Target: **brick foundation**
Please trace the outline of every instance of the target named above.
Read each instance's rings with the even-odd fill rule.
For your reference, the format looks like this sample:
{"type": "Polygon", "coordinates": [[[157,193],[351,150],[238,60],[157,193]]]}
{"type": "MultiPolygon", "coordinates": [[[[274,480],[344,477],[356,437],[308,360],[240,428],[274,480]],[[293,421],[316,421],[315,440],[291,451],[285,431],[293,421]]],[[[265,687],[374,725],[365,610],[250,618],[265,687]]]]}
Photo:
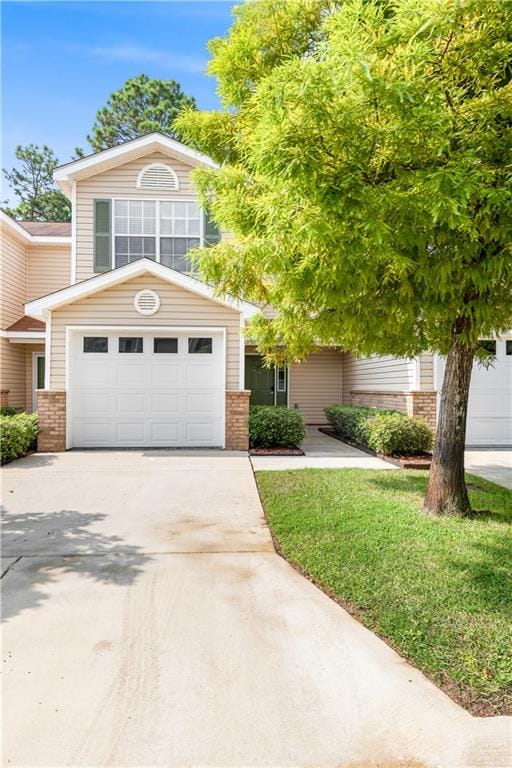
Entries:
{"type": "Polygon", "coordinates": [[[0,392],[0,407],[7,407],[9,404],[9,389],[1,389],[0,392]]]}
{"type": "Polygon", "coordinates": [[[436,427],[437,403],[437,393],[433,391],[374,391],[352,390],[350,394],[350,404],[354,406],[358,405],[372,407],[397,410],[410,416],[424,418],[434,431],[436,427]]]}
{"type": "Polygon", "coordinates": [[[39,431],[37,443],[37,448],[38,452],[58,452],[66,450],[66,392],[62,391],[37,390],[36,394],[37,398],[37,406],[39,431]]]}
{"type": "Polygon", "coordinates": [[[247,451],[249,446],[248,423],[250,392],[249,390],[237,391],[226,390],[225,446],[226,450],[234,450],[247,451]]]}

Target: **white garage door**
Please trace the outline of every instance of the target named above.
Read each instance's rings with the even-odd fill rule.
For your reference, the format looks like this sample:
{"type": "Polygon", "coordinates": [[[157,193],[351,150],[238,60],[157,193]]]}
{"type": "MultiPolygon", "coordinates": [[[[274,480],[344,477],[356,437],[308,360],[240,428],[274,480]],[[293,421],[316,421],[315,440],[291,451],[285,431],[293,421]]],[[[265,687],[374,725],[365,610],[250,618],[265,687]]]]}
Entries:
{"type": "Polygon", "coordinates": [[[487,342],[492,353],[495,349],[496,359],[493,367],[486,369],[477,363],[473,364],[468,411],[466,442],[468,446],[505,446],[512,445],[512,339],[487,342]]]}
{"type": "Polygon", "coordinates": [[[93,332],[73,333],[70,400],[72,445],[78,447],[218,447],[224,446],[224,408],[225,388],[224,337],[222,332],[174,332],[168,329],[151,333],[131,331],[113,333],[99,330],[93,332]]]}

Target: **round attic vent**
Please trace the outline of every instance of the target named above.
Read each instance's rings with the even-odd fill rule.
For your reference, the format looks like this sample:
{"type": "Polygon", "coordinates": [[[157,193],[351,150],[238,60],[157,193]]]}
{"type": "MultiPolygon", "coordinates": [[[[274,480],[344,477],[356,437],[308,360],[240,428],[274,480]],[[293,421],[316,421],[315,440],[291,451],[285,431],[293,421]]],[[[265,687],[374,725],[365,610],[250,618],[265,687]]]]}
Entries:
{"type": "Polygon", "coordinates": [[[156,313],[160,306],[160,298],[158,294],[151,289],[142,289],[134,296],[134,305],[136,310],[143,315],[152,315],[156,313]]]}

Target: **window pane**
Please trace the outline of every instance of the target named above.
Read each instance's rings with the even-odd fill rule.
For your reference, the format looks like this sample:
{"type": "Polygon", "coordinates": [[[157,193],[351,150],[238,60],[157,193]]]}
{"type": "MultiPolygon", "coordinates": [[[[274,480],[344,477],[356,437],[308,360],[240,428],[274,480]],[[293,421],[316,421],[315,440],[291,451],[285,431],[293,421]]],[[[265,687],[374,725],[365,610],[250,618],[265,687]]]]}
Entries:
{"type": "Polygon", "coordinates": [[[492,355],[496,355],[496,340],[479,340],[478,345],[481,349],[483,349],[492,355]]]}
{"type": "Polygon", "coordinates": [[[173,223],[171,219],[161,219],[160,224],[160,234],[163,235],[172,235],[173,233],[173,223]]]}
{"type": "Polygon", "coordinates": [[[128,217],[123,217],[115,216],[115,234],[128,234],[128,217]]]}
{"type": "Polygon", "coordinates": [[[508,356],[512,356],[512,339],[507,339],[506,342],[506,355],[508,356]]]}
{"type": "Polygon", "coordinates": [[[83,349],[84,353],[108,353],[108,337],[84,337],[83,342],[83,349]]]}
{"type": "Polygon", "coordinates": [[[198,205],[194,202],[188,202],[187,205],[187,214],[188,218],[197,218],[199,221],[200,215],[200,211],[198,205]]]}
{"type": "Polygon", "coordinates": [[[188,339],[188,350],[190,354],[207,354],[212,353],[212,338],[200,337],[193,337],[188,339]]]}
{"type": "Polygon", "coordinates": [[[45,383],[45,356],[37,356],[37,389],[44,389],[45,383]]]}
{"type": "Polygon", "coordinates": [[[187,221],[184,219],[175,219],[174,222],[174,234],[177,235],[185,235],[187,232],[187,221]]]}
{"type": "Polygon", "coordinates": [[[192,219],[188,221],[187,234],[192,236],[194,235],[199,236],[200,232],[200,223],[198,219],[192,219]]]}
{"type": "Polygon", "coordinates": [[[174,217],[177,218],[185,218],[187,214],[187,203],[181,202],[174,202],[174,217]]]}
{"type": "Polygon", "coordinates": [[[172,256],[173,252],[172,238],[165,237],[160,239],[160,252],[161,256],[163,255],[172,256]]]}
{"type": "Polygon", "coordinates": [[[149,238],[147,237],[143,239],[143,252],[145,257],[150,258],[156,258],[156,238],[149,238]]]}
{"type": "Polygon", "coordinates": [[[178,349],[178,342],[177,338],[154,338],[154,353],[177,353],[178,349]]]}
{"type": "Polygon", "coordinates": [[[191,261],[185,256],[175,255],[173,259],[173,268],[177,271],[185,273],[189,273],[192,269],[191,261]]]}
{"type": "Polygon", "coordinates": [[[121,216],[128,217],[128,201],[124,200],[115,200],[115,216],[121,216]]]}
{"type": "Polygon", "coordinates": [[[160,204],[160,218],[171,218],[173,214],[173,202],[166,202],[162,201],[160,204]]]}
{"type": "Polygon", "coordinates": [[[286,368],[277,368],[277,391],[282,392],[286,391],[286,368]]]}
{"type": "Polygon", "coordinates": [[[142,337],[119,337],[119,353],[143,353],[143,341],[142,337]]]}

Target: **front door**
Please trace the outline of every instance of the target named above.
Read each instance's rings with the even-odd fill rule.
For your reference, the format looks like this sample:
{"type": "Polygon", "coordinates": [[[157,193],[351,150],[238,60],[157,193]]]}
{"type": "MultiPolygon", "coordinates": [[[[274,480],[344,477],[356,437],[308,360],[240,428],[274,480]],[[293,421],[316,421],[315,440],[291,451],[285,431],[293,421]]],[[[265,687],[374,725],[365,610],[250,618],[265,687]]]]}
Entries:
{"type": "Polygon", "coordinates": [[[275,401],[275,371],[274,367],[268,368],[263,366],[263,358],[259,355],[247,355],[245,359],[245,388],[251,390],[251,405],[274,405],[275,401]]]}

